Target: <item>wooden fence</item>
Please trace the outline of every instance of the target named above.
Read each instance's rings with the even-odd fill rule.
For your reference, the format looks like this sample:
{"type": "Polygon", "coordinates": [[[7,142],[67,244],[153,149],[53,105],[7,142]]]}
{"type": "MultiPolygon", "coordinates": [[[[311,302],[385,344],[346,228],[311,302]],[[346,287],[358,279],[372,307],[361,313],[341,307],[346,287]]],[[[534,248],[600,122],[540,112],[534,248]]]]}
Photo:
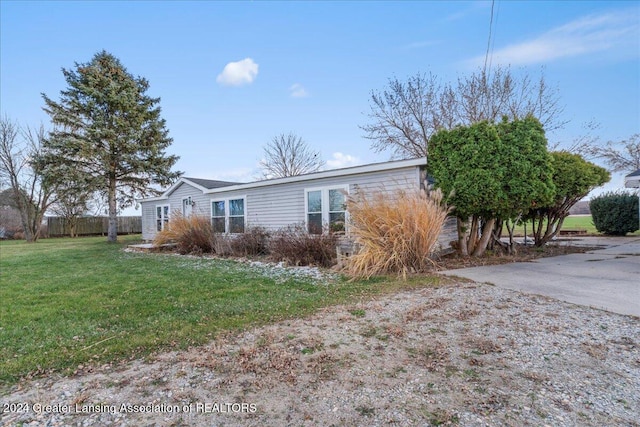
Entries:
{"type": "MultiPolygon", "coordinates": [[[[106,235],[108,231],[108,217],[83,217],[78,219],[76,230],[77,235],[106,235]]],[[[142,232],[141,216],[125,216],[117,218],[117,228],[118,234],[138,234],[142,232]]],[[[65,219],[61,217],[47,217],[47,234],[51,237],[69,236],[70,232],[65,219]]]]}

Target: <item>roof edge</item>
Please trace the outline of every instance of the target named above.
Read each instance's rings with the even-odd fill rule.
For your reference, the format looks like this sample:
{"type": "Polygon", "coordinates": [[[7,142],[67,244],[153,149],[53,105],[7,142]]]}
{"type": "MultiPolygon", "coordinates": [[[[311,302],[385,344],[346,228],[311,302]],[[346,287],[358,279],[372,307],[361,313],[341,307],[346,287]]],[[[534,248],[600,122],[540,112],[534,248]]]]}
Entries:
{"type": "Polygon", "coordinates": [[[369,164],[337,169],[315,172],[307,174],[259,181],[206,190],[204,193],[209,194],[230,191],[284,184],[292,182],[300,182],[332,177],[353,175],[363,173],[397,169],[408,167],[421,166],[426,166],[427,162],[426,157],[412,159],[383,162],[369,164]]]}

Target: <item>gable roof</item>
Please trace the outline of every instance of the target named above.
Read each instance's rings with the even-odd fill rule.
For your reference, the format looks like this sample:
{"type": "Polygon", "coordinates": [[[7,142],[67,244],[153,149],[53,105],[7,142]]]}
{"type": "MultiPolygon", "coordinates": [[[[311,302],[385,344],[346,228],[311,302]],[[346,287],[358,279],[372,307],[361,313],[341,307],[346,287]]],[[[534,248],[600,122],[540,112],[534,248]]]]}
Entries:
{"type": "Polygon", "coordinates": [[[427,162],[426,157],[412,159],[383,162],[330,170],[309,173],[300,175],[262,180],[248,183],[241,183],[231,186],[223,188],[215,188],[204,192],[206,193],[213,193],[230,190],[237,190],[283,184],[293,182],[302,182],[331,177],[338,177],[371,172],[376,172],[416,166],[426,166],[427,162]]]}
{"type": "Polygon", "coordinates": [[[218,188],[233,185],[241,184],[242,183],[236,182],[222,181],[197,178],[193,178],[183,177],[183,179],[202,187],[208,189],[218,188]]]}
{"type": "Polygon", "coordinates": [[[639,169],[630,174],[625,176],[625,187],[630,188],[640,188],[640,169],[639,169]]]}
{"type": "Polygon", "coordinates": [[[427,162],[426,157],[412,159],[392,161],[369,164],[338,169],[334,169],[287,177],[262,180],[248,183],[243,183],[203,179],[182,177],[161,195],[156,197],[142,199],[141,201],[157,201],[166,199],[181,185],[185,183],[207,194],[231,190],[235,190],[268,186],[288,183],[309,181],[322,178],[333,177],[346,176],[363,173],[397,169],[406,167],[421,166],[426,166],[427,162]]]}

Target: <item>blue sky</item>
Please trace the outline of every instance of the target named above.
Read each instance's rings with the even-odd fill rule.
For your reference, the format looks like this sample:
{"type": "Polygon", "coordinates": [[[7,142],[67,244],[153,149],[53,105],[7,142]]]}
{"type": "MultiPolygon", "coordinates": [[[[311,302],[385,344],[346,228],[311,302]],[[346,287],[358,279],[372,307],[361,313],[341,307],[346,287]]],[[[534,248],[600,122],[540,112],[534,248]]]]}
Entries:
{"type": "MultiPolygon", "coordinates": [[[[66,86],[60,68],[73,68],[75,62],[86,63],[102,48],[119,58],[131,74],[149,79],[151,95],[161,97],[161,108],[174,142],[170,151],[182,157],[176,167],[188,176],[249,182],[256,176],[263,146],[278,134],[294,132],[321,153],[330,168],[388,160],[391,153],[374,153],[359,126],[366,124],[371,90],[383,90],[390,76],[402,79],[420,72],[433,73],[446,83],[476,71],[485,59],[492,2],[150,2],[54,2],[1,1],[0,6],[0,107],[2,114],[27,125],[47,124],[41,92],[56,100],[66,86]]],[[[551,143],[568,143],[584,132],[583,124],[593,119],[601,125],[597,133],[603,141],[624,139],[640,131],[640,3],[627,1],[544,2],[495,1],[491,64],[511,65],[513,71],[539,76],[543,69],[547,82],[558,89],[568,126],[547,136],[551,143]]],[[[608,188],[620,187],[623,179],[618,175],[608,188]]]]}

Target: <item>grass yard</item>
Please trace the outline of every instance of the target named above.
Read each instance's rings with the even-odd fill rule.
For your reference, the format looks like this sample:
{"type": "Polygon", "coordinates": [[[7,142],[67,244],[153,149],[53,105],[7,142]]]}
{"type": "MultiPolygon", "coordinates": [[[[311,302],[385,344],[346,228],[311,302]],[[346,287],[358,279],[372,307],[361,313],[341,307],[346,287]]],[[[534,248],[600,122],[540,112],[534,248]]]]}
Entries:
{"type": "MultiPolygon", "coordinates": [[[[564,219],[562,229],[585,229],[589,235],[601,235],[596,229],[593,223],[591,215],[571,215],[564,219]]],[[[524,232],[524,227],[520,225],[515,228],[515,235],[523,236],[524,232]]],[[[527,235],[531,235],[531,224],[530,221],[527,225],[527,235]]],[[[627,235],[640,236],[640,230],[627,235]]],[[[503,235],[507,234],[506,227],[504,229],[503,235]]]]}
{"type": "Polygon", "coordinates": [[[104,237],[42,240],[35,244],[13,241],[0,242],[0,386],[12,385],[21,377],[51,372],[71,373],[81,364],[93,363],[98,364],[144,356],[155,351],[183,348],[208,342],[221,333],[293,317],[304,316],[328,305],[358,301],[371,295],[394,291],[403,288],[437,284],[439,279],[424,277],[419,280],[404,282],[388,279],[354,282],[339,279],[335,284],[316,284],[310,279],[290,278],[284,281],[265,276],[261,270],[235,261],[177,256],[166,254],[141,254],[122,251],[123,245],[131,243],[139,236],[124,236],[119,244],[107,244],[104,237]]]}

